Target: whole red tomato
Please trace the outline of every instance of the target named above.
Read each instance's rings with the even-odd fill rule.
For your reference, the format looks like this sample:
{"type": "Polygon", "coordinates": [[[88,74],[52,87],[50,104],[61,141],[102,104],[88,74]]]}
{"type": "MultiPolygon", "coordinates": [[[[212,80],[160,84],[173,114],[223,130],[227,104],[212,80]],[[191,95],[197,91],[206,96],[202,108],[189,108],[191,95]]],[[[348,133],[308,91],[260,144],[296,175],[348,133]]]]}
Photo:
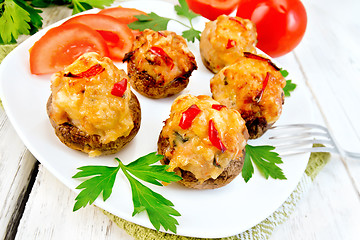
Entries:
{"type": "Polygon", "coordinates": [[[197,13],[210,20],[214,20],[219,16],[223,14],[227,15],[233,12],[236,8],[236,7],[240,0],[186,0],[187,3],[190,9],[196,13],[197,13]]]}
{"type": "Polygon", "coordinates": [[[293,50],[300,42],[305,32],[307,24],[307,18],[306,11],[300,0],[240,0],[236,16],[249,19],[256,24],[258,35],[258,42],[257,47],[272,57],[279,57],[293,50]]]}

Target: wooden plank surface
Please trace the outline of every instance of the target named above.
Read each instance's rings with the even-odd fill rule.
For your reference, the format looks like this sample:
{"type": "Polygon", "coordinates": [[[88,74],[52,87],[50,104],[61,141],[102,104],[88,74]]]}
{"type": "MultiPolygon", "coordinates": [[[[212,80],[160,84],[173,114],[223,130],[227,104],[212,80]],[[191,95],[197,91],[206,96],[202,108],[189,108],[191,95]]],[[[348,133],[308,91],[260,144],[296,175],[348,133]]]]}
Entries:
{"type": "Polygon", "coordinates": [[[0,233],[0,239],[11,239],[16,233],[16,228],[21,217],[21,215],[27,199],[28,190],[28,186],[31,181],[32,177],[36,170],[36,161],[29,151],[26,148],[15,132],[6,115],[3,108],[0,107],[0,147],[1,151],[0,160],[0,233]]]}
{"type": "Polygon", "coordinates": [[[275,240],[297,240],[301,239],[332,240],[342,239],[351,240],[355,240],[359,239],[360,233],[359,223],[360,211],[360,202],[356,191],[353,187],[351,180],[342,162],[336,157],[332,157],[328,164],[317,177],[309,191],[304,197],[286,223],[278,227],[270,239],[275,240]]]}
{"type": "MultiPolygon", "coordinates": [[[[359,2],[354,0],[338,1],[315,1],[305,0],[303,2],[308,12],[308,27],[305,37],[299,46],[294,52],[294,56],[299,65],[299,69],[313,94],[327,125],[332,131],[342,147],[354,151],[360,152],[359,137],[360,128],[355,124],[359,121],[360,111],[359,105],[360,95],[354,93],[359,89],[360,79],[360,47],[353,44],[360,41],[360,19],[355,11],[360,9],[359,2]]],[[[322,239],[359,239],[360,233],[359,223],[360,209],[359,187],[360,183],[360,160],[347,157],[340,159],[335,155],[315,180],[314,184],[288,221],[277,229],[271,239],[322,239]]],[[[286,56],[278,60],[287,61],[290,56],[286,56]]]]}
{"type": "Polygon", "coordinates": [[[76,194],[55,178],[50,172],[40,165],[38,174],[33,189],[31,193],[22,219],[18,229],[18,233],[15,238],[20,240],[35,239],[50,239],[54,240],[73,239],[119,239],[128,240],[132,239],[125,231],[118,227],[103,214],[101,209],[94,206],[88,206],[75,212],[72,211],[75,201],[76,194]]]}
{"type": "MultiPolygon", "coordinates": [[[[37,161],[26,148],[11,125],[1,105],[0,110],[0,194],[0,239],[13,239],[16,233],[19,222],[22,216],[27,199],[37,172],[37,161]]],[[[42,15],[44,19],[44,27],[63,18],[71,14],[71,10],[63,7],[51,7],[43,11],[42,15]]],[[[20,42],[26,38],[22,37],[19,41],[20,42]]]]}
{"type": "Polygon", "coordinates": [[[355,9],[360,10],[360,5],[359,1],[352,0],[338,1],[304,1],[307,8],[309,25],[306,34],[300,45],[295,51],[296,56],[307,79],[309,86],[317,99],[323,112],[326,116],[328,123],[340,144],[343,148],[355,151],[359,151],[360,147],[360,128],[356,125],[360,120],[360,113],[358,103],[360,100],[360,95],[355,93],[360,89],[360,48],[357,43],[360,39],[360,32],[358,29],[360,25],[360,18],[358,17],[355,9]]]}

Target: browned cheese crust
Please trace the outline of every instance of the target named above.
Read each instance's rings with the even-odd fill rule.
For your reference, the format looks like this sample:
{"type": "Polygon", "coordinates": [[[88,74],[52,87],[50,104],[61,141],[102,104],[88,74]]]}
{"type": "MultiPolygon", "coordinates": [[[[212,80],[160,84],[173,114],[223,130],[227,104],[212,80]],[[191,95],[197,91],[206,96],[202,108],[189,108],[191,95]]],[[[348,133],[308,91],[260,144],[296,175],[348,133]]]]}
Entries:
{"type": "Polygon", "coordinates": [[[131,98],[129,103],[129,107],[131,111],[134,126],[129,135],[120,137],[115,140],[105,144],[101,143],[99,135],[90,135],[68,122],[63,123],[59,125],[54,122],[51,118],[50,115],[52,104],[52,96],[49,97],[47,104],[47,112],[51,123],[59,140],[67,146],[73,149],[88,153],[95,150],[100,151],[102,155],[112,154],[117,152],[121,149],[134,138],[139,130],[141,121],[141,111],[140,104],[135,94],[131,92],[131,98]]]}
{"type": "Polygon", "coordinates": [[[188,48],[186,42],[181,36],[169,31],[165,31],[157,32],[147,29],[141,35],[136,38],[132,51],[126,54],[123,62],[127,62],[127,68],[131,86],[138,92],[147,97],[156,99],[168,97],[178,93],[187,87],[192,72],[197,69],[195,58],[188,48]]]}
{"type": "Polygon", "coordinates": [[[286,82],[276,66],[267,58],[249,53],[245,53],[246,57],[239,58],[238,62],[224,68],[211,79],[210,83],[211,91],[215,100],[228,107],[237,110],[245,121],[251,139],[256,139],[263,135],[279,118],[281,114],[284,101],[283,87],[285,87],[286,82]]]}
{"type": "MultiPolygon", "coordinates": [[[[230,183],[233,179],[239,175],[242,169],[244,163],[245,149],[243,151],[243,156],[235,160],[231,160],[228,166],[224,170],[216,179],[210,178],[201,183],[194,175],[194,174],[189,171],[178,169],[178,173],[183,179],[178,182],[188,188],[201,189],[214,189],[222,187],[230,183]]],[[[166,149],[170,147],[169,139],[163,137],[161,133],[158,141],[158,154],[164,154],[166,149]]],[[[169,165],[169,159],[164,158],[160,161],[164,165],[169,165]]]]}
{"type": "Polygon", "coordinates": [[[173,171],[184,179],[178,182],[189,188],[202,189],[212,189],[224,186],[231,182],[241,171],[244,163],[244,156],[246,143],[248,139],[248,133],[244,120],[238,111],[226,107],[220,104],[209,96],[205,95],[194,96],[190,94],[177,96],[172,105],[169,117],[165,122],[158,139],[158,153],[164,156],[162,164],[169,165],[168,171],[173,171]]]}
{"type": "Polygon", "coordinates": [[[256,27],[254,23],[247,19],[243,19],[239,17],[234,17],[223,15],[221,15],[214,21],[207,22],[205,28],[202,33],[199,45],[200,48],[200,52],[203,63],[211,72],[216,73],[220,71],[224,67],[235,63],[239,57],[243,56],[243,52],[249,52],[256,53],[256,49],[255,47],[257,40],[257,36],[256,27]]]}

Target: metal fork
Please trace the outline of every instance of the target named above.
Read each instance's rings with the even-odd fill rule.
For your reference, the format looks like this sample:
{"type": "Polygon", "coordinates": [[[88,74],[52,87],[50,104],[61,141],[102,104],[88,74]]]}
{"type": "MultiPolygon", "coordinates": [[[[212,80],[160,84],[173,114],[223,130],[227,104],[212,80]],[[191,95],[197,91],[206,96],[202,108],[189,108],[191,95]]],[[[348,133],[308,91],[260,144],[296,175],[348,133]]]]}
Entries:
{"type": "Polygon", "coordinates": [[[291,155],[308,152],[328,152],[340,154],[342,156],[346,156],[356,158],[360,158],[360,153],[347,151],[340,148],[336,141],[332,136],[328,129],[320,125],[314,124],[290,124],[284,125],[274,126],[269,129],[267,136],[266,142],[270,145],[274,146],[279,154],[283,156],[287,155],[291,155]],[[321,144],[325,146],[313,147],[313,144],[321,144]]]}

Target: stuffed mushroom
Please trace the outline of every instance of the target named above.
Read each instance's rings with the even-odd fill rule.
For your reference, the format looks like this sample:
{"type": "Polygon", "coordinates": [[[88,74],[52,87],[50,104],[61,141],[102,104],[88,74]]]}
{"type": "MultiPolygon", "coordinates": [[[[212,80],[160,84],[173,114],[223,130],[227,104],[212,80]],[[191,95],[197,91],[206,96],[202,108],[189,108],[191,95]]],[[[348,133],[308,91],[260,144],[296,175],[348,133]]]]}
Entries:
{"type": "Polygon", "coordinates": [[[184,38],[171,31],[161,31],[157,32],[146,28],[135,40],[132,51],[127,54],[123,61],[128,63],[127,68],[130,79],[131,86],[137,91],[143,95],[150,98],[162,98],[170,96],[180,92],[188,86],[189,78],[194,70],[198,68],[194,56],[188,48],[184,38]]]}
{"type": "Polygon", "coordinates": [[[283,89],[286,85],[286,81],[280,72],[278,67],[265,57],[245,52],[245,56],[240,58],[235,64],[225,67],[210,80],[210,85],[213,98],[229,108],[237,110],[246,122],[251,140],[259,137],[278,120],[281,114],[284,101],[284,94],[283,89]]]}
{"type": "Polygon", "coordinates": [[[47,105],[47,111],[49,118],[57,136],[63,143],[69,147],[89,154],[89,156],[96,156],[104,154],[111,154],[117,152],[126,144],[134,138],[140,128],[141,114],[140,105],[136,96],[131,92],[127,74],[123,70],[119,70],[108,57],[102,57],[96,53],[86,53],[78,58],[77,60],[62,71],[56,73],[52,76],[51,83],[51,92],[47,105]]]}
{"type": "Polygon", "coordinates": [[[255,24],[249,20],[238,17],[232,17],[224,15],[220,15],[215,21],[211,21],[207,23],[201,35],[200,44],[200,51],[203,63],[208,69],[214,73],[218,72],[225,66],[235,63],[239,57],[243,56],[243,52],[249,52],[256,53],[257,34],[255,24]]]}
{"type": "Polygon", "coordinates": [[[164,155],[162,163],[170,166],[168,171],[173,171],[180,175],[183,179],[178,182],[189,188],[204,189],[210,189],[222,187],[229,183],[241,172],[244,161],[245,147],[248,137],[245,122],[237,111],[230,109],[225,106],[221,105],[210,97],[203,95],[198,96],[188,95],[180,95],[172,104],[170,116],[165,122],[159,137],[158,144],[158,153],[164,155]]]}

